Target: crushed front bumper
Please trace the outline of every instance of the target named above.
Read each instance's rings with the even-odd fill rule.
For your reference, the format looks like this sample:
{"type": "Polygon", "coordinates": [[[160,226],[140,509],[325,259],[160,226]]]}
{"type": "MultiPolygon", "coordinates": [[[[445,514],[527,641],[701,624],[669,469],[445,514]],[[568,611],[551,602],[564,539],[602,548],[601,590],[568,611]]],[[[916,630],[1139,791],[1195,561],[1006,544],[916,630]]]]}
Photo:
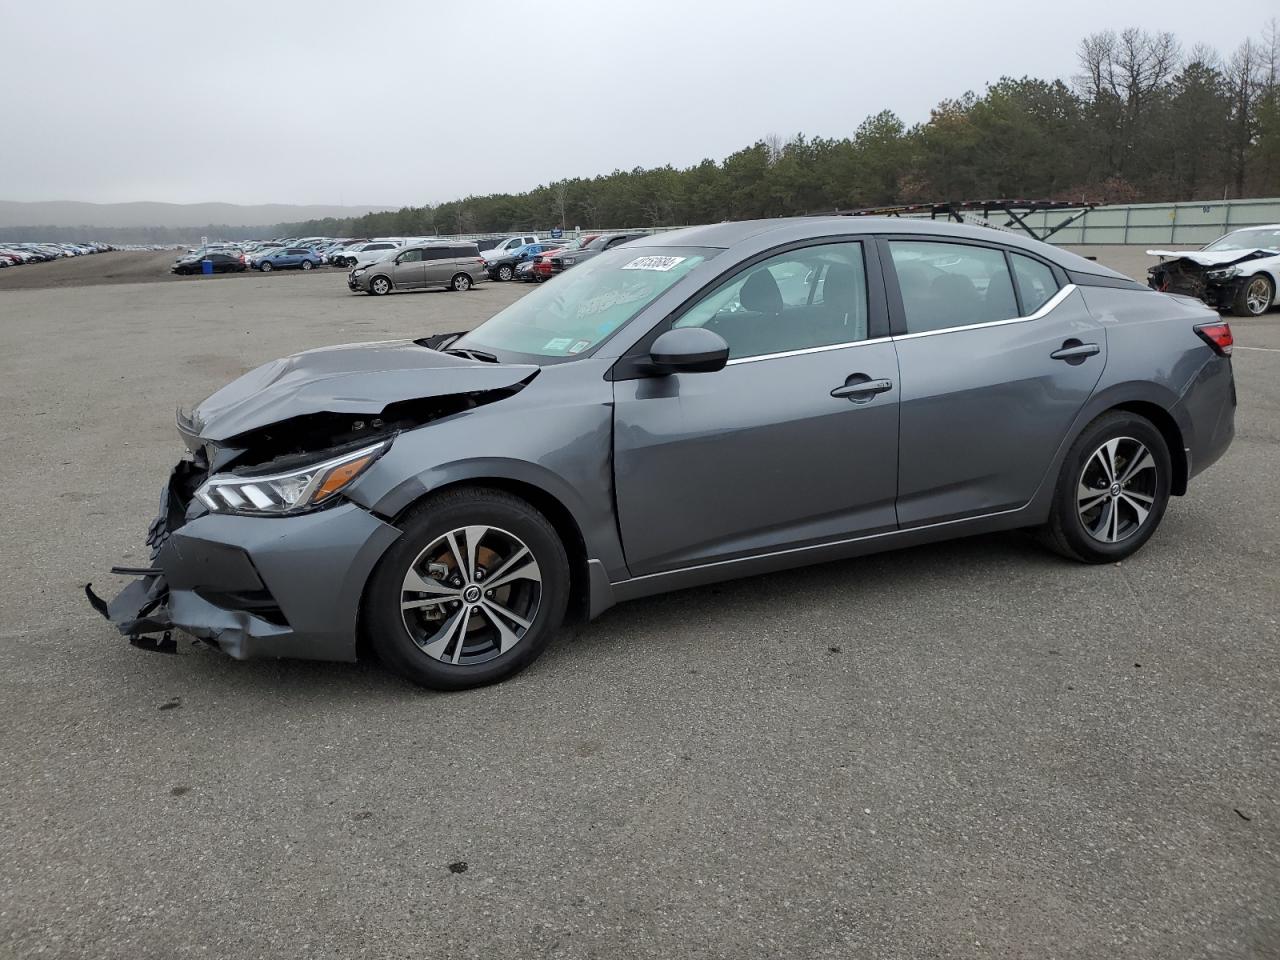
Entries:
{"type": "Polygon", "coordinates": [[[271,657],[330,660],[355,660],[359,606],[365,583],[383,553],[401,532],[354,503],[346,502],[307,515],[267,518],[212,514],[188,498],[195,466],[187,460],[177,466],[162,494],[160,512],[148,531],[147,543],[152,547],[151,566],[134,572],[141,575],[107,603],[86,588],[91,604],[131,640],[180,629],[239,659],[271,657]]]}

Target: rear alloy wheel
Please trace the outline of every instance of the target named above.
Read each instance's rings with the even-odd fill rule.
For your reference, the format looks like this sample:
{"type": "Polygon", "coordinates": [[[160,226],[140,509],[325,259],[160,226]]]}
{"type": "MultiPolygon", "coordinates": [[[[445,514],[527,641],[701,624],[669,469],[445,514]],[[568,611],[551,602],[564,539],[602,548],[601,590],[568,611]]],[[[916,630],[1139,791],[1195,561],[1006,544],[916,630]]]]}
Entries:
{"type": "Polygon", "coordinates": [[[271,272],[273,269],[273,265],[268,261],[264,261],[260,266],[261,272],[271,272]]]}
{"type": "Polygon", "coordinates": [[[1266,274],[1260,273],[1248,278],[1239,288],[1232,304],[1232,313],[1237,316],[1261,316],[1271,308],[1274,298],[1274,289],[1271,279],[1266,274]]]}
{"type": "Polygon", "coordinates": [[[389,279],[383,276],[378,276],[371,280],[369,286],[369,291],[372,295],[381,296],[388,294],[390,292],[391,286],[389,279]]]}
{"type": "Polygon", "coordinates": [[[498,280],[503,281],[510,281],[514,275],[513,268],[508,265],[503,265],[498,268],[497,275],[498,280]]]}
{"type": "Polygon", "coordinates": [[[463,292],[469,289],[472,285],[472,281],[469,275],[463,273],[459,273],[452,278],[450,285],[451,289],[459,292],[463,292]]]}
{"type": "Polygon", "coordinates": [[[451,491],[424,503],[403,520],[403,537],[387,552],[369,583],[362,619],[374,649],[386,664],[410,680],[436,689],[462,689],[502,680],[529,665],[545,648],[562,621],[567,602],[569,578],[567,555],[552,525],[526,502],[497,491],[475,488],[451,491]]]}
{"type": "Polygon", "coordinates": [[[301,265],[301,269],[306,270],[312,270],[313,266],[312,262],[308,260],[304,260],[301,265]]]}
{"type": "Polygon", "coordinates": [[[1115,411],[1099,417],[1082,432],[1064,460],[1044,537],[1048,546],[1065,556],[1091,564],[1120,561],[1139,550],[1155,531],[1168,504],[1172,471],[1169,452],[1162,434],[1147,419],[1125,411],[1115,411]]]}

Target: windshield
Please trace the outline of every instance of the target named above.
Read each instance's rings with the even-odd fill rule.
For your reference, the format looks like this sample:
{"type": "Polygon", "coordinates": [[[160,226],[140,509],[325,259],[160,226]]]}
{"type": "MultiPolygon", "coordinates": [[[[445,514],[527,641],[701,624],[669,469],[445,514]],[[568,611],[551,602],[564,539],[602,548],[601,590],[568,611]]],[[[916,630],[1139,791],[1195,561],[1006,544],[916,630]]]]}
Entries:
{"type": "Polygon", "coordinates": [[[719,253],[719,249],[680,247],[618,247],[569,270],[515,302],[453,344],[453,348],[516,353],[537,358],[566,358],[586,353],[635,316],[699,264],[719,253]]]}
{"type": "Polygon", "coordinates": [[[1280,248],[1280,229],[1274,228],[1259,228],[1236,231],[1217,240],[1206,246],[1203,250],[1210,251],[1226,251],[1264,249],[1272,250],[1280,248]]]}

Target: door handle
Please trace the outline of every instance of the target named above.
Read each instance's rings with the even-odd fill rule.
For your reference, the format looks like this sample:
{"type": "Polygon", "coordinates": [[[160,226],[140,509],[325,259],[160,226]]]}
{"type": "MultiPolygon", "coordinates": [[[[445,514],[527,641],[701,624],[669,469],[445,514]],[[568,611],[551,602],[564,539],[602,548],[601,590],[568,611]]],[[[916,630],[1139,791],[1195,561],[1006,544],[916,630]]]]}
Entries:
{"type": "Polygon", "coordinates": [[[1061,348],[1051,353],[1050,358],[1074,364],[1082,363],[1089,357],[1100,353],[1101,349],[1097,343],[1084,343],[1075,339],[1067,339],[1063,344],[1061,348]]]}
{"type": "Polygon", "coordinates": [[[891,390],[894,383],[888,379],[870,379],[864,374],[854,374],[848,378],[844,384],[832,390],[829,394],[834,398],[847,398],[854,402],[866,402],[876,395],[891,390]]]}

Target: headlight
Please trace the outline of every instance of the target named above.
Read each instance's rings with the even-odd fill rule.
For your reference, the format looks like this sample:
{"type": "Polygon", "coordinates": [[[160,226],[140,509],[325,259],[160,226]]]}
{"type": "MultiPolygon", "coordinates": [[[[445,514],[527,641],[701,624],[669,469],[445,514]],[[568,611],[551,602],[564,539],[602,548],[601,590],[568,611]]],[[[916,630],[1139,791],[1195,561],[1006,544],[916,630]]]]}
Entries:
{"type": "Polygon", "coordinates": [[[1237,276],[1240,272],[1239,268],[1234,266],[1221,269],[1206,271],[1206,278],[1210,280],[1225,280],[1237,276]]]}
{"type": "Polygon", "coordinates": [[[288,472],[258,475],[244,474],[222,474],[211,477],[194,494],[211,512],[271,516],[289,515],[308,511],[327,503],[349,485],[391,446],[389,440],[288,472]]]}
{"type": "Polygon", "coordinates": [[[358,276],[366,272],[368,268],[361,267],[353,270],[353,275],[358,276]]]}

